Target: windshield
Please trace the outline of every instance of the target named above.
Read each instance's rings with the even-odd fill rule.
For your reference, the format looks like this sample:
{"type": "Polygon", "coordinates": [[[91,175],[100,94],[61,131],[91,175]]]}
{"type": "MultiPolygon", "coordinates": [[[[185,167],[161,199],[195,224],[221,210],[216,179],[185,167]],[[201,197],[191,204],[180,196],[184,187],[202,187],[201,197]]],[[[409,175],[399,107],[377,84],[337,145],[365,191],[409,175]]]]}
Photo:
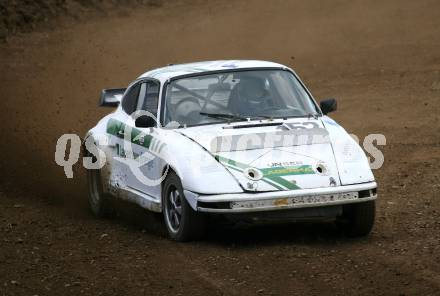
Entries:
{"type": "Polygon", "coordinates": [[[317,111],[313,102],[303,87],[291,72],[279,69],[280,70],[256,70],[225,72],[191,77],[174,80],[167,84],[164,111],[163,124],[165,125],[172,121],[176,121],[182,126],[192,126],[206,124],[245,120],[249,118],[253,119],[268,118],[281,118],[311,116],[317,115],[317,111]]]}

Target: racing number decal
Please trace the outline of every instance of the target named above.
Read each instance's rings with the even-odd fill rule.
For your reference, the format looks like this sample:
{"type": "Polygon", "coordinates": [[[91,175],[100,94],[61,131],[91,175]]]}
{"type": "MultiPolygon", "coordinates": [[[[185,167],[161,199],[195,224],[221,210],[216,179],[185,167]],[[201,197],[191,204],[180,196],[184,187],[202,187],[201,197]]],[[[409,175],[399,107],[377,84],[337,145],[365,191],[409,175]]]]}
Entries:
{"type": "Polygon", "coordinates": [[[287,123],[284,123],[283,126],[284,126],[291,130],[298,129],[315,129],[313,128],[319,129],[320,127],[317,123],[308,121],[310,122],[287,123]]]}

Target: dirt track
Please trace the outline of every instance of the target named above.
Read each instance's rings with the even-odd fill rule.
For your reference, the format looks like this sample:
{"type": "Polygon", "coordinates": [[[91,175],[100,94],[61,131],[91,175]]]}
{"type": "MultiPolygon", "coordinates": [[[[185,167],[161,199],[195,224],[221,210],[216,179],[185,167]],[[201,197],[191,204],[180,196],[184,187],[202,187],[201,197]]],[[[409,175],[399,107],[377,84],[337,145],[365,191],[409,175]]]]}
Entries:
{"type": "Polygon", "coordinates": [[[242,1],[238,3],[214,1],[208,3],[188,0],[153,8],[146,7],[96,17],[80,24],[60,19],[55,29],[17,36],[0,46],[2,126],[0,216],[0,295],[56,295],[175,294],[276,295],[333,294],[434,295],[440,293],[440,174],[438,168],[440,156],[440,6],[437,1],[333,1],[327,4],[314,1],[242,1]],[[290,225],[244,229],[214,228],[205,241],[183,245],[167,241],[157,217],[125,205],[121,218],[114,221],[95,220],[86,208],[84,177],[80,167],[76,167],[74,180],[66,180],[62,169],[54,163],[55,142],[61,134],[70,132],[82,135],[108,110],[98,109],[97,101],[100,88],[123,86],[147,69],[169,63],[230,58],[274,60],[294,67],[317,98],[337,97],[340,109],[332,117],[361,138],[370,133],[383,133],[387,139],[387,145],[381,148],[385,156],[385,166],[374,172],[380,185],[377,224],[370,238],[355,240],[345,238],[330,225],[290,225]]]}

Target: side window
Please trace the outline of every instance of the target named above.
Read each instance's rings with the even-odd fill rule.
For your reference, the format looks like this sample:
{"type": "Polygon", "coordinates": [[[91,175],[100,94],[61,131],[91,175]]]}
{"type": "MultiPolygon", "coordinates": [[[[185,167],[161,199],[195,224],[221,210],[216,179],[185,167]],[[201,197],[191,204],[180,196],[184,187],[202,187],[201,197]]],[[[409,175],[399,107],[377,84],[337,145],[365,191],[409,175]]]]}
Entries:
{"type": "Polygon", "coordinates": [[[159,99],[159,87],[160,89],[159,83],[152,81],[148,81],[147,83],[146,81],[146,86],[145,99],[143,100],[142,109],[150,112],[157,116],[158,103],[159,99]]]}
{"type": "Polygon", "coordinates": [[[135,111],[136,106],[139,93],[140,89],[140,84],[134,85],[136,86],[131,87],[127,94],[123,97],[122,102],[122,107],[125,112],[130,115],[135,111]]]}

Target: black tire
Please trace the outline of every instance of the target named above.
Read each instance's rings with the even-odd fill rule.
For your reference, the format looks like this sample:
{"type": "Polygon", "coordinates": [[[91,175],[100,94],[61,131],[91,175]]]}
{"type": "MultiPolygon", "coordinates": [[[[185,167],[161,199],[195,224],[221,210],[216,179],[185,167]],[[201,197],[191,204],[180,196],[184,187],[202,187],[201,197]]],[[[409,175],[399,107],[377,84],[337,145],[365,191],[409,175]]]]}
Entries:
{"type": "Polygon", "coordinates": [[[348,237],[360,237],[368,235],[371,231],[374,225],[376,208],[375,205],[375,201],[374,200],[344,206],[342,219],[338,221],[338,225],[348,237]]]}
{"type": "Polygon", "coordinates": [[[187,201],[184,195],[180,179],[174,172],[170,172],[164,182],[162,193],[162,206],[165,223],[169,236],[173,240],[182,242],[187,241],[201,239],[205,233],[206,227],[206,220],[204,215],[193,210],[187,201]]]}
{"type": "Polygon", "coordinates": [[[99,169],[87,169],[88,193],[88,197],[90,208],[93,214],[98,217],[103,218],[110,218],[114,217],[116,213],[112,204],[111,199],[109,195],[104,193],[102,185],[101,172],[99,169]]]}

